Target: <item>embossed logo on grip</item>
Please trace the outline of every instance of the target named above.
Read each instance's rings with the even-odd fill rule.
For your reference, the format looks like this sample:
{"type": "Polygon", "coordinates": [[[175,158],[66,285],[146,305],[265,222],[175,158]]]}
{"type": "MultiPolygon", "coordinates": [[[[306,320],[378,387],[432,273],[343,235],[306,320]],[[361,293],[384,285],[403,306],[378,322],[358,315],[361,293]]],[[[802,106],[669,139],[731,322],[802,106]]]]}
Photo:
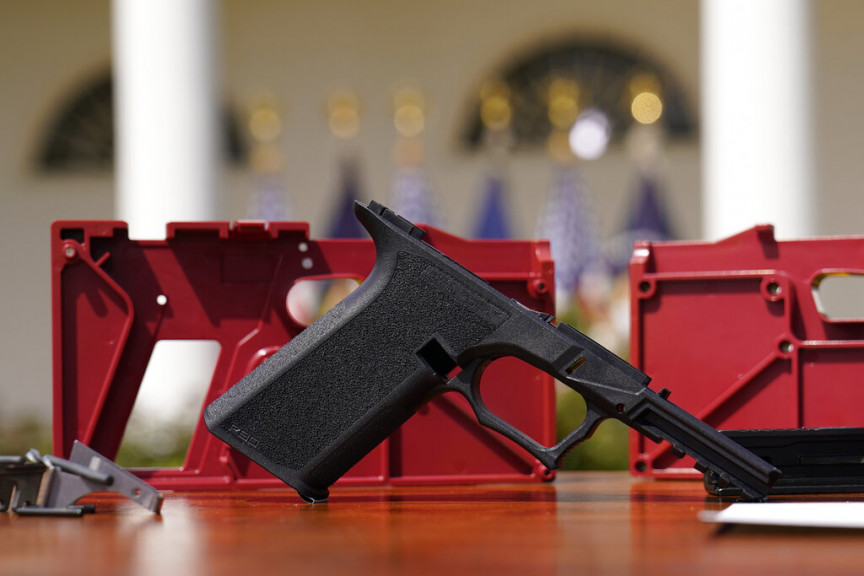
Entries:
{"type": "Polygon", "coordinates": [[[239,438],[239,439],[248,444],[253,448],[257,448],[260,440],[256,437],[243,430],[237,425],[232,423],[229,428],[229,431],[239,438]]]}

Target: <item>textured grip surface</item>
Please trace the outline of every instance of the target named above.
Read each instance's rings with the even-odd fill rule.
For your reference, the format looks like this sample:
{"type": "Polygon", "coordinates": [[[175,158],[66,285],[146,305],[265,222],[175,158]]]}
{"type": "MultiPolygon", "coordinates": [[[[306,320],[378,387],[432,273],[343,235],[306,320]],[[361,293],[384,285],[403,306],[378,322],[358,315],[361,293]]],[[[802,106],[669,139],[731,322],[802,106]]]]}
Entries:
{"type": "Polygon", "coordinates": [[[406,251],[399,251],[388,280],[371,302],[362,309],[364,298],[348,298],[314,324],[314,333],[325,336],[311,347],[307,338],[296,338],[237,385],[237,391],[222,397],[207,408],[207,422],[212,432],[290,484],[294,478],[284,470],[300,471],[319,460],[326,460],[325,466],[314,472],[314,483],[327,486],[413,414],[412,407],[400,406],[409,398],[425,400],[441,376],[417,354],[433,337],[443,347],[455,353],[479,342],[506,319],[506,314],[460,280],[428,261],[406,251]],[[354,450],[339,450],[340,441],[351,442],[354,450]],[[429,389],[398,391],[408,381],[411,386],[429,389]],[[411,378],[419,370],[427,373],[427,378],[411,378]]]}

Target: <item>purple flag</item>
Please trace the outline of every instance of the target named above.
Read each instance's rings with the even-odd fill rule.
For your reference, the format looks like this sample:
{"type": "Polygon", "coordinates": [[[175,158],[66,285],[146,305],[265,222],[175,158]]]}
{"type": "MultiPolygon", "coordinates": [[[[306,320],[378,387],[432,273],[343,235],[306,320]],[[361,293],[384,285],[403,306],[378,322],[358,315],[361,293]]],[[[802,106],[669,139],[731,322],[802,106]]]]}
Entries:
{"type": "Polygon", "coordinates": [[[612,270],[616,275],[626,270],[630,259],[634,242],[641,240],[654,241],[672,240],[676,237],[674,233],[667,214],[664,208],[659,188],[656,179],[645,175],[641,175],[626,222],[625,228],[609,242],[606,251],[608,260],[612,270]]]}
{"type": "Polygon", "coordinates": [[[396,169],[391,186],[391,202],[394,211],[411,222],[428,224],[437,227],[442,227],[443,221],[439,213],[433,191],[424,169],[419,165],[411,165],[409,166],[401,166],[396,169]]]}
{"type": "Polygon", "coordinates": [[[285,192],[280,177],[276,174],[257,174],[255,178],[254,189],[249,198],[245,218],[253,220],[276,221],[289,221],[292,216],[292,211],[289,198],[285,192]]]}
{"type": "Polygon", "coordinates": [[[474,228],[473,237],[483,239],[506,239],[511,237],[511,230],[506,203],[506,185],[504,179],[497,175],[490,175],[487,181],[478,216],[474,228]]]}
{"type": "Polygon", "coordinates": [[[582,276],[589,272],[603,272],[606,267],[602,257],[598,232],[597,218],[591,204],[583,181],[574,166],[556,166],[548,194],[548,200],[545,212],[541,217],[539,236],[550,239],[551,254],[555,262],[555,279],[558,292],[563,295],[570,296],[578,289],[582,276]]]}
{"type": "Polygon", "coordinates": [[[330,226],[328,236],[332,238],[361,238],[368,237],[368,234],[354,215],[354,201],[360,199],[359,169],[353,160],[344,160],[341,164],[340,171],[341,175],[340,190],[330,226]]]}

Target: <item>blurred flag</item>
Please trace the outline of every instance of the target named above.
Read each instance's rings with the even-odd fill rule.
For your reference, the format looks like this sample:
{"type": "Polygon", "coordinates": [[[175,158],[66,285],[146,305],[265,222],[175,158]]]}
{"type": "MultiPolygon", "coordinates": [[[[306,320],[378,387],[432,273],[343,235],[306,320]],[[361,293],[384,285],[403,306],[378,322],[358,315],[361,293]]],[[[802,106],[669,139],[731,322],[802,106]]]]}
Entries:
{"type": "Polygon", "coordinates": [[[442,227],[442,219],[439,213],[432,188],[424,169],[420,164],[398,166],[394,174],[391,186],[391,202],[394,211],[411,222],[422,223],[437,227],[442,227]]]}
{"type": "Polygon", "coordinates": [[[426,124],[426,102],[425,95],[418,87],[407,84],[399,88],[394,95],[393,119],[397,134],[394,152],[396,167],[391,183],[390,202],[393,210],[411,222],[420,223],[442,228],[443,223],[429,179],[424,168],[424,157],[422,137],[426,124]]]}
{"type": "Polygon", "coordinates": [[[660,190],[656,179],[642,173],[639,177],[638,183],[629,212],[624,229],[610,241],[606,249],[607,259],[614,274],[619,274],[627,269],[632,253],[633,243],[640,240],[655,241],[670,240],[676,238],[664,207],[660,190]]]}
{"type": "Polygon", "coordinates": [[[293,210],[288,196],[285,191],[283,175],[284,166],[281,139],[283,127],[279,103],[273,94],[266,92],[256,96],[251,106],[248,127],[252,142],[250,157],[253,179],[253,187],[247,203],[245,218],[249,219],[271,221],[289,221],[293,216],[293,210]]]}
{"type": "Polygon", "coordinates": [[[547,205],[541,219],[538,236],[550,239],[551,254],[555,262],[555,277],[559,304],[564,305],[570,301],[585,276],[590,273],[602,274],[606,267],[602,257],[596,216],[591,205],[585,185],[576,168],[571,165],[556,165],[548,195],[547,205]]]}
{"type": "Polygon", "coordinates": [[[667,215],[663,208],[657,183],[655,179],[641,175],[635,201],[628,218],[626,229],[635,232],[643,232],[652,236],[657,239],[670,239],[674,237],[667,215]]]}
{"type": "Polygon", "coordinates": [[[506,205],[506,185],[504,179],[500,175],[490,174],[487,180],[477,219],[474,226],[473,237],[483,239],[506,239],[511,237],[510,221],[506,205]]]}
{"type": "Polygon", "coordinates": [[[279,221],[289,221],[292,216],[290,201],[277,174],[257,174],[255,178],[254,188],[249,198],[245,218],[252,220],[279,221]]]}
{"type": "Polygon", "coordinates": [[[359,170],[355,161],[347,159],[341,162],[340,171],[341,176],[340,187],[336,204],[332,212],[333,216],[327,237],[334,238],[362,238],[369,236],[357,219],[354,213],[354,201],[360,199],[360,193],[359,170]]]}

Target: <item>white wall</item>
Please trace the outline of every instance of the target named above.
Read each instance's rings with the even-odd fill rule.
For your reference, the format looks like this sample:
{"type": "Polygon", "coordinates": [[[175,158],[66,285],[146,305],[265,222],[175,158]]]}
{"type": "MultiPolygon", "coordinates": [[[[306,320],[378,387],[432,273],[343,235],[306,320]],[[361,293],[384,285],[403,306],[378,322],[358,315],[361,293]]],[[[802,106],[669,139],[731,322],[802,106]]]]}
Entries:
{"type": "MultiPolygon", "coordinates": [[[[482,159],[465,154],[458,145],[459,132],[480,83],[513,57],[548,40],[574,34],[619,41],[666,65],[680,80],[694,109],[698,104],[698,3],[675,0],[635,3],[619,0],[604,3],[554,0],[537,3],[480,1],[399,4],[394,2],[284,2],[261,0],[257,2],[226,1],[224,13],[224,82],[237,102],[247,101],[257,90],[272,90],[286,105],[286,150],[289,188],[295,197],[299,218],[313,222],[313,231],[323,229],[329,205],[328,193],[335,188],[335,154],[322,111],[326,96],[335,89],[347,87],[357,91],[365,107],[359,140],[364,151],[367,192],[386,201],[392,168],[391,153],[394,142],[390,105],[391,94],[398,83],[408,78],[424,89],[431,104],[426,140],[427,163],[437,189],[449,211],[452,230],[465,233],[474,210],[473,192],[478,188],[482,159]]],[[[544,196],[549,164],[544,156],[519,158],[513,171],[521,235],[533,235],[538,203],[544,196]]],[[[617,225],[630,174],[620,168],[622,155],[614,152],[585,171],[594,184],[607,228],[617,225]]],[[[698,153],[693,144],[671,150],[670,186],[681,192],[684,211],[694,208],[698,153]]],[[[681,217],[683,233],[696,236],[697,223],[681,217]]],[[[237,197],[227,200],[231,207],[241,202],[237,197]]]]}
{"type": "MultiPolygon", "coordinates": [[[[397,82],[410,78],[425,90],[431,103],[426,139],[427,165],[449,216],[450,230],[465,234],[473,214],[483,166],[482,159],[461,152],[457,139],[477,85],[516,54],[548,39],[572,33],[620,41],[666,66],[679,80],[694,110],[699,101],[698,3],[686,0],[626,1],[546,0],[532,3],[489,0],[442,1],[425,3],[328,1],[222,0],[222,80],[225,98],[241,108],[260,90],[273,91],[286,106],[286,185],[293,198],[298,219],[311,221],[313,234],[323,234],[336,185],[335,152],[323,112],[324,100],[333,89],[352,88],[363,100],[364,113],[359,140],[364,155],[366,195],[387,201],[394,139],[390,115],[390,97],[397,82]]],[[[111,174],[61,177],[37,173],[32,164],[39,139],[56,108],[83,79],[110,67],[110,0],[80,0],[71,4],[41,0],[7,6],[0,22],[0,317],[0,416],[29,411],[50,416],[50,305],[48,229],[52,219],[113,217],[113,182],[111,174]]],[[[819,233],[858,233],[859,183],[864,181],[864,164],[858,159],[864,124],[859,101],[864,93],[864,75],[858,73],[857,56],[864,51],[864,40],[858,30],[864,21],[864,3],[841,0],[816,5],[817,150],[817,185],[821,206],[815,228],[819,233]]],[[[667,193],[677,228],[684,238],[700,237],[699,141],[671,145],[666,170],[667,193]]],[[[603,158],[584,167],[606,235],[619,227],[633,178],[622,149],[613,149],[603,158]]],[[[549,176],[549,163],[539,154],[517,158],[511,166],[519,235],[531,236],[549,176]]],[[[242,217],[251,182],[247,172],[228,173],[218,211],[225,220],[242,217]]]]}
{"type": "Polygon", "coordinates": [[[814,227],[818,235],[864,234],[864,105],[864,68],[860,57],[864,50],[864,35],[861,30],[864,23],[864,4],[855,0],[819,1],[815,16],[814,61],[813,70],[816,108],[814,118],[816,168],[814,208],[816,223],[814,227]]]}
{"type": "Polygon", "coordinates": [[[110,61],[108,0],[71,3],[39,1],[6,5],[0,23],[0,196],[0,418],[14,412],[34,412],[46,417],[50,415],[51,366],[49,225],[53,220],[61,218],[112,218],[112,184],[110,175],[63,177],[41,174],[36,170],[35,159],[42,135],[63,98],[85,79],[109,67],[110,61]]]}

